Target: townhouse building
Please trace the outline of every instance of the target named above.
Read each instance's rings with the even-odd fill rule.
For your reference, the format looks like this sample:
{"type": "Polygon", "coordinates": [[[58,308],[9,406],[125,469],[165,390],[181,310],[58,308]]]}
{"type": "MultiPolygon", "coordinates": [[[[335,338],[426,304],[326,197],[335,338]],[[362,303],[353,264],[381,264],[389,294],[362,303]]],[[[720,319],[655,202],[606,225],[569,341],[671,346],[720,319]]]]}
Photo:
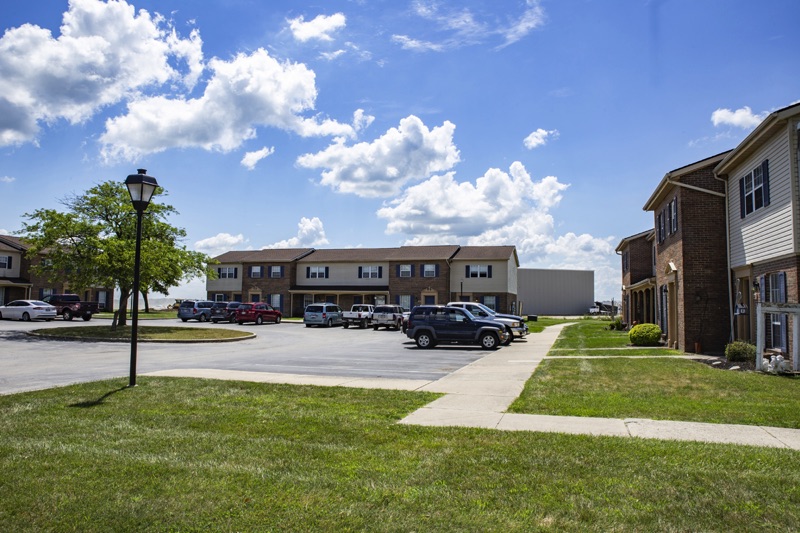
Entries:
{"type": "MultiPolygon", "coordinates": [[[[48,260],[46,254],[40,254],[33,258],[27,257],[28,246],[18,237],[4,235],[0,235],[0,305],[4,305],[12,300],[23,299],[41,299],[52,294],[72,293],[70,287],[63,281],[50,281],[47,276],[36,273],[35,267],[48,260]]],[[[79,294],[83,300],[98,302],[100,309],[107,311],[113,311],[113,288],[103,287],[93,287],[83,291],[79,294]]]]}
{"type": "Polygon", "coordinates": [[[714,170],[729,152],[725,152],[668,172],[663,178],[644,206],[644,210],[653,212],[655,245],[656,309],[657,321],[665,335],[667,345],[686,352],[723,352],[730,335],[728,320],[723,320],[728,310],[728,278],[726,226],[726,197],[724,183],[715,177],[714,170]]]}
{"type": "Polygon", "coordinates": [[[800,369],[796,336],[799,328],[795,321],[799,289],[798,273],[800,262],[800,154],[798,139],[800,132],[800,104],[794,104],[772,113],[717,165],[715,173],[727,185],[727,210],[731,303],[731,323],[734,339],[757,342],[757,303],[785,312],[772,312],[765,314],[761,342],[762,348],[777,352],[792,353],[794,370],[800,369]]]}
{"type": "Polygon", "coordinates": [[[501,311],[510,312],[517,308],[517,282],[516,271],[519,265],[515,246],[481,247],[463,247],[456,245],[437,246],[404,246],[396,248],[308,249],[228,252],[217,257],[218,280],[207,280],[207,297],[214,300],[267,301],[288,316],[301,316],[307,304],[321,302],[335,303],[344,308],[361,303],[377,305],[392,303],[408,309],[418,304],[444,304],[449,301],[463,299],[482,302],[501,311]],[[258,290],[254,289],[252,273],[268,271],[271,284],[261,283],[258,290]]]}
{"type": "Polygon", "coordinates": [[[621,313],[623,322],[632,325],[639,323],[656,323],[657,319],[656,308],[656,289],[657,285],[655,268],[656,262],[655,237],[655,231],[651,229],[622,239],[615,251],[621,257],[622,281],[622,298],[621,313]]]}

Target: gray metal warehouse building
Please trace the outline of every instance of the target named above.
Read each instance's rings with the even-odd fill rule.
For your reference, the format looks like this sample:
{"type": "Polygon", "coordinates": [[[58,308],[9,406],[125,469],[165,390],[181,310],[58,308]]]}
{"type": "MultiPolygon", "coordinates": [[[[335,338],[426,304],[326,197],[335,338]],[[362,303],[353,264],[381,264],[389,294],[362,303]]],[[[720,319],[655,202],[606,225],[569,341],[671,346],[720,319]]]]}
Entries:
{"type": "Polygon", "coordinates": [[[522,315],[583,315],[587,313],[588,309],[594,302],[594,271],[562,270],[523,268],[519,268],[517,272],[518,278],[518,298],[522,306],[522,315]]]}

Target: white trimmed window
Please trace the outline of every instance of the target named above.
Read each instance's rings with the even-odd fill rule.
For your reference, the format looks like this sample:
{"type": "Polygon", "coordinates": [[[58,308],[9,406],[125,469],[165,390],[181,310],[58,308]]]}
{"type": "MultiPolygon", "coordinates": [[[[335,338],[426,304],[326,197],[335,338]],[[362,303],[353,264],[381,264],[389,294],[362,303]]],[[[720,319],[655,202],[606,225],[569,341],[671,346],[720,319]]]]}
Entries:
{"type": "Polygon", "coordinates": [[[402,277],[408,278],[412,277],[412,269],[410,264],[401,264],[399,267],[399,277],[404,278],[402,277]]]}
{"type": "Polygon", "coordinates": [[[437,271],[436,264],[424,264],[423,269],[423,276],[426,277],[436,277],[437,273],[437,271]]]}
{"type": "Polygon", "coordinates": [[[399,295],[398,299],[398,303],[402,308],[406,310],[410,310],[411,308],[411,295],[399,295]]]}
{"type": "Polygon", "coordinates": [[[490,270],[488,265],[469,265],[468,267],[469,277],[474,278],[486,278],[490,277],[490,270]]]}
{"type": "Polygon", "coordinates": [[[0,256],[0,268],[11,268],[12,263],[12,259],[11,256],[0,256]]]}
{"type": "Polygon", "coordinates": [[[258,265],[260,266],[251,266],[250,277],[253,278],[262,278],[263,276],[262,271],[263,273],[262,266],[258,265]]]}
{"type": "Polygon", "coordinates": [[[326,267],[322,266],[309,266],[308,277],[311,278],[326,278],[326,267]]]}
{"type": "Polygon", "coordinates": [[[363,278],[375,278],[375,279],[379,278],[379,266],[360,266],[359,269],[361,274],[360,277],[363,278]]]}
{"type": "Polygon", "coordinates": [[[483,299],[483,304],[491,309],[496,311],[497,309],[497,297],[495,296],[484,296],[483,299]]]}
{"type": "Polygon", "coordinates": [[[238,272],[238,267],[220,267],[218,270],[218,274],[220,279],[236,279],[238,272]]]}
{"type": "Polygon", "coordinates": [[[219,293],[215,294],[215,301],[217,302],[221,302],[225,301],[225,294],[222,294],[219,293]]]}
{"type": "Polygon", "coordinates": [[[281,278],[282,276],[282,271],[283,267],[281,266],[271,266],[270,269],[270,278],[281,278]]]}

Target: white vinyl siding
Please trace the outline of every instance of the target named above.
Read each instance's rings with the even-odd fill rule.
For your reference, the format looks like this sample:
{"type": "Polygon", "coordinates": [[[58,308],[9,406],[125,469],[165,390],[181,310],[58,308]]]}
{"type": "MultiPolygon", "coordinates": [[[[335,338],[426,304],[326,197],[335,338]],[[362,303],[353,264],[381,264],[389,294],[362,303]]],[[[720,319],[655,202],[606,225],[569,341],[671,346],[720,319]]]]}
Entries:
{"type": "Polygon", "coordinates": [[[786,129],[752,155],[740,165],[730,171],[728,175],[728,191],[729,195],[728,212],[730,227],[731,264],[733,268],[794,253],[794,242],[790,158],[794,156],[794,150],[791,150],[786,129]],[[769,205],[741,217],[739,180],[744,177],[765,160],[769,161],[769,205]]]}

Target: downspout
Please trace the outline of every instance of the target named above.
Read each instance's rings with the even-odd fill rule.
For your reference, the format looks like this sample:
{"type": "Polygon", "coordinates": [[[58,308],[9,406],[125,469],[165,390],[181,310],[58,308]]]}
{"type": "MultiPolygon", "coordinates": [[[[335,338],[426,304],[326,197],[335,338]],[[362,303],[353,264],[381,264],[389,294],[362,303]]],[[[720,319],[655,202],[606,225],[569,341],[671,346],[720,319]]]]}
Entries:
{"type": "Polygon", "coordinates": [[[734,316],[732,288],[731,250],[730,247],[730,225],[729,216],[730,212],[729,207],[728,180],[720,178],[714,172],[714,179],[718,180],[723,182],[725,190],[724,196],[725,200],[725,215],[726,237],[726,261],[727,265],[728,289],[729,317],[729,343],[733,342],[734,328],[734,316]]]}

